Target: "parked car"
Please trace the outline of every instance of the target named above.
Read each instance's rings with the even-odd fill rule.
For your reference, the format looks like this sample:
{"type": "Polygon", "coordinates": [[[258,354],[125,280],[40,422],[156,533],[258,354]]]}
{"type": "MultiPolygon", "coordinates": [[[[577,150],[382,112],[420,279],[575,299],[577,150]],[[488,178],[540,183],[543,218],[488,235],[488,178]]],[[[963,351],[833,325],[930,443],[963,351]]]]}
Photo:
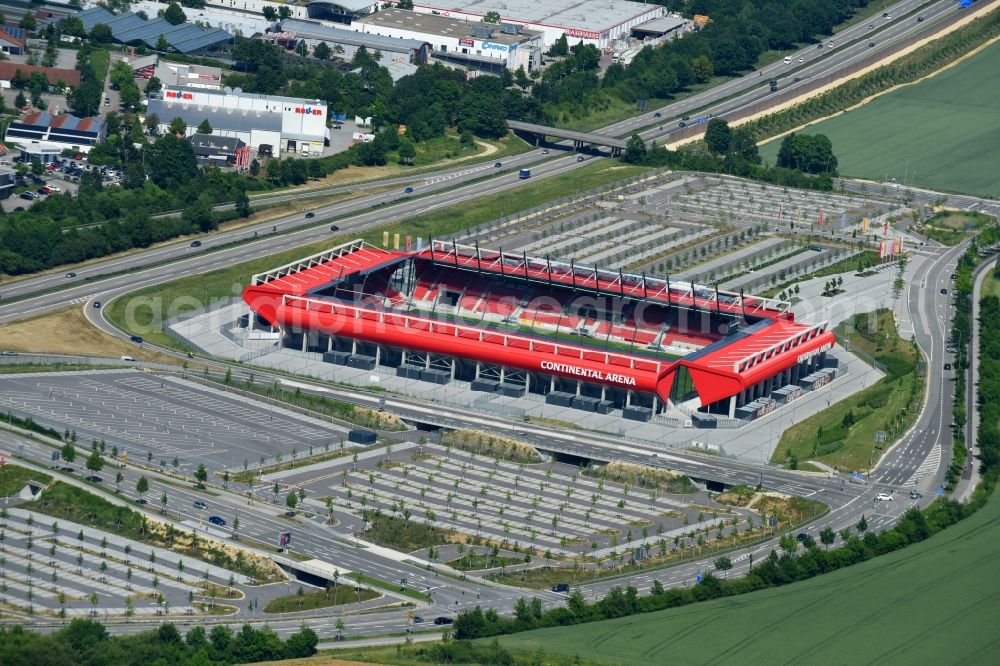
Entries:
{"type": "Polygon", "coordinates": [[[20,198],[29,201],[33,201],[36,197],[37,196],[33,193],[27,191],[20,194],[20,198]]]}
{"type": "Polygon", "coordinates": [[[222,517],[215,515],[209,517],[209,522],[219,526],[226,526],[226,521],[222,517]]]}

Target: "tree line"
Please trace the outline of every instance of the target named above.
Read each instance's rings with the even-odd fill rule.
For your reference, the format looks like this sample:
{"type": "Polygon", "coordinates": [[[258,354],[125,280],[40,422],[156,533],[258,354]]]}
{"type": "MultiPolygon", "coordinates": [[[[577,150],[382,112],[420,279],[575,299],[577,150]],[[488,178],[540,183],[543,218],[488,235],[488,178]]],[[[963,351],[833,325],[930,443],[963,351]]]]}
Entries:
{"type": "Polygon", "coordinates": [[[608,67],[602,79],[597,76],[600,53],[595,47],[581,43],[568,48],[564,38],[549,51],[550,55],[566,57],[531,82],[531,96],[542,105],[515,110],[510,117],[547,122],[566,121],[587,116],[596,109],[606,108],[615,101],[632,103],[640,99],[666,99],[697,84],[707,83],[714,76],[737,76],[755,68],[766,51],[790,49],[801,44],[821,41],[857,10],[869,4],[870,0],[797,0],[791,4],[778,0],[747,0],[738,3],[727,0],[661,0],[657,3],[688,16],[705,15],[711,19],[704,27],[657,46],[643,48],[629,65],[614,63],[608,67]],[[525,111],[535,111],[534,115],[521,115],[525,111]]]}
{"type": "MultiPolygon", "coordinates": [[[[710,572],[701,573],[701,581],[691,587],[666,588],[655,580],[650,595],[640,596],[634,587],[615,587],[599,600],[588,603],[578,589],[570,594],[565,605],[544,610],[538,598],[518,600],[512,617],[502,616],[492,609],[484,610],[480,607],[459,613],[454,623],[455,639],[467,640],[513,633],[539,628],[572,625],[662,610],[784,585],[853,565],[924,540],[969,515],[985,502],[985,494],[976,503],[964,504],[947,499],[939,500],[923,511],[913,508],[908,510],[893,528],[878,533],[869,530],[864,515],[853,530],[843,530],[840,534],[842,546],[831,549],[837,535],[828,527],[821,534],[821,544],[807,538],[802,551],[794,537],[787,535],[781,539],[781,554],[774,550],[762,561],[751,564],[751,569],[745,576],[733,579],[721,578],[710,572]]],[[[729,558],[721,557],[715,563],[716,570],[725,573],[733,566],[729,558]]],[[[1000,325],[1000,300],[997,300],[997,318],[1000,325]]]]}
{"type": "Polygon", "coordinates": [[[128,635],[111,635],[101,623],[87,619],[74,619],[66,626],[50,634],[32,632],[19,625],[0,628],[0,664],[31,664],[35,666],[64,666],[68,664],[92,665],[115,664],[126,666],[172,665],[177,666],[205,666],[259,662],[308,657],[315,654],[318,637],[313,630],[303,625],[299,631],[282,640],[268,627],[257,629],[246,623],[235,633],[227,625],[216,625],[209,630],[199,625],[182,635],[173,624],[163,624],[159,628],[128,635]]]}
{"type": "Polygon", "coordinates": [[[832,190],[837,164],[831,141],[824,135],[791,134],[784,139],[777,166],[763,165],[755,141],[749,129],[744,126],[731,129],[725,119],[713,118],[708,123],[703,141],[681,146],[674,151],[657,144],[647,148],[645,141],[636,133],[627,142],[623,161],[641,165],[728,174],[784,186],[825,191],[832,190]]]}

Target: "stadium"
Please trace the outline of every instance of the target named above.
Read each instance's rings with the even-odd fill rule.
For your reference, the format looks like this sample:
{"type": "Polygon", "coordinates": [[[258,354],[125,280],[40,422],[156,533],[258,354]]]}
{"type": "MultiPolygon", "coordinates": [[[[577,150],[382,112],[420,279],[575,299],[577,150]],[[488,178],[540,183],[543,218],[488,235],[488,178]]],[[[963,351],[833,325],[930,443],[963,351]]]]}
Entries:
{"type": "Polygon", "coordinates": [[[513,396],[538,395],[551,404],[607,414],[619,409],[624,418],[643,420],[677,407],[702,424],[717,417],[753,419],[833,379],[837,359],[826,357],[835,340],[827,325],[796,322],[787,302],[719,290],[713,287],[535,257],[439,241],[407,251],[388,250],[357,240],[254,276],[243,294],[258,327],[278,327],[284,346],[323,354],[323,362],[370,370],[378,366],[395,368],[398,376],[435,383],[470,382],[471,389],[513,396]]]}

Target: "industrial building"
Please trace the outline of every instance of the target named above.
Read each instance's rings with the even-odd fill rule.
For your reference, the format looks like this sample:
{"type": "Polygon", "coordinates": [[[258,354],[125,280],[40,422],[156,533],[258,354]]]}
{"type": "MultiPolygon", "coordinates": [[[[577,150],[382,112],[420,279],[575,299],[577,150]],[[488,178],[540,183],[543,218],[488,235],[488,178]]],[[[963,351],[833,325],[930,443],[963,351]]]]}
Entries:
{"type": "Polygon", "coordinates": [[[431,46],[424,40],[397,38],[360,32],[353,29],[344,29],[327,26],[317,22],[288,19],[280,23],[280,32],[270,32],[265,36],[272,41],[287,43],[296,43],[303,39],[311,50],[322,41],[335,50],[340,47],[337,57],[350,61],[359,48],[363,47],[370,53],[379,53],[383,61],[396,61],[419,65],[427,62],[431,46]]]}
{"type": "Polygon", "coordinates": [[[271,146],[275,150],[310,153],[310,149],[320,149],[328,142],[327,105],[324,101],[246,93],[226,87],[221,90],[210,90],[166,85],[161,92],[149,97],[146,117],[155,114],[159,120],[158,130],[164,133],[173,118],[181,118],[187,125],[187,135],[194,134],[198,125],[204,120],[208,121],[216,136],[238,138],[253,149],[258,149],[263,145],[271,146]]]}
{"type": "Polygon", "coordinates": [[[200,166],[233,167],[240,170],[248,168],[251,160],[250,147],[239,138],[196,133],[188,137],[197,160],[200,166]]]}
{"type": "Polygon", "coordinates": [[[310,0],[307,4],[307,12],[310,19],[346,24],[350,24],[355,20],[376,11],[378,3],[374,0],[310,0]]]}
{"type": "Polygon", "coordinates": [[[49,85],[56,86],[78,86],[81,80],[80,73],[75,70],[24,64],[7,61],[0,61],[0,87],[6,89],[11,88],[13,80],[19,72],[26,79],[36,72],[44,74],[49,85]]]}
{"type": "Polygon", "coordinates": [[[633,27],[666,14],[665,8],[659,5],[619,0],[608,2],[604,0],[546,0],[542,3],[535,0],[467,0],[449,3],[438,0],[419,0],[414,3],[414,12],[471,21],[481,21],[490,12],[498,13],[502,23],[517,24],[528,30],[542,32],[543,44],[547,47],[564,35],[573,43],[579,41],[609,50],[616,40],[627,38],[633,27]]]}
{"type": "Polygon", "coordinates": [[[396,375],[436,384],[468,381],[470,390],[519,397],[533,395],[551,404],[601,413],[618,412],[627,419],[647,420],[669,408],[688,412],[694,426],[711,427],[720,419],[752,420],[830,381],[836,374],[836,358],[825,358],[835,339],[825,324],[797,323],[785,301],[722,291],[716,287],[589,266],[438,241],[406,251],[381,249],[358,240],[254,276],[243,294],[259,326],[279,327],[284,346],[321,355],[321,361],[371,371],[377,366],[396,368],[396,375]]]}
{"type": "Polygon", "coordinates": [[[86,153],[103,138],[104,128],[100,119],[96,117],[81,118],[70,114],[65,114],[54,116],[44,111],[37,111],[12,121],[5,132],[4,142],[17,142],[22,153],[36,151],[39,158],[44,162],[52,161],[63,149],[70,149],[82,153],[86,153]]]}
{"type": "Polygon", "coordinates": [[[131,59],[129,63],[133,69],[133,74],[135,78],[147,80],[155,76],[160,80],[163,85],[217,90],[222,87],[222,68],[191,64],[171,62],[161,59],[159,55],[154,54],[147,56],[131,59]]]}
{"type": "Polygon", "coordinates": [[[516,24],[498,24],[425,14],[399,9],[386,9],[356,20],[351,26],[352,30],[399,39],[409,39],[431,44],[431,57],[441,61],[495,74],[505,68],[513,70],[523,66],[526,72],[540,67],[543,44],[541,32],[527,30],[516,24]]]}
{"type": "Polygon", "coordinates": [[[143,44],[150,48],[156,48],[161,36],[170,48],[180,53],[187,54],[216,51],[229,46],[234,40],[234,36],[223,30],[216,28],[205,29],[192,23],[183,23],[175,26],[162,18],[147,20],[134,13],[128,13],[116,15],[99,6],[90,8],[76,14],[88,33],[98,24],[108,25],[115,40],[123,44],[143,44]]]}

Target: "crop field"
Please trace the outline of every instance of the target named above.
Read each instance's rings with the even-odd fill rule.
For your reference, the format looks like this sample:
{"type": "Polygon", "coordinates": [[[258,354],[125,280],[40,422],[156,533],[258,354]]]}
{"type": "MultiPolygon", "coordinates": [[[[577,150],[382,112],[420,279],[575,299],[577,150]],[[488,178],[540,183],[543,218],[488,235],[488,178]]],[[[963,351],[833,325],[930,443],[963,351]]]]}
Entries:
{"type": "MultiPolygon", "coordinates": [[[[929,79],[884,95],[862,107],[809,126],[804,132],[826,134],[832,141],[842,175],[868,178],[881,181],[888,178],[922,187],[989,196],[1000,196],[1000,181],[996,177],[1000,140],[996,120],[1000,115],[1000,43],[995,43],[967,60],[929,79]]],[[[775,163],[780,140],[774,140],[761,147],[761,155],[770,163],[775,163]]]]}
{"type": "Polygon", "coordinates": [[[500,638],[501,643],[512,650],[532,652],[542,646],[547,654],[577,655],[594,662],[611,664],[658,663],[681,664],[732,663],[798,663],[821,664],[864,663],[986,663],[1000,646],[1000,634],[995,631],[996,600],[1000,594],[1000,580],[994,573],[1000,553],[994,546],[1000,534],[1000,500],[993,499],[975,515],[919,544],[864,563],[785,587],[659,612],[572,627],[540,630],[500,638]]]}

